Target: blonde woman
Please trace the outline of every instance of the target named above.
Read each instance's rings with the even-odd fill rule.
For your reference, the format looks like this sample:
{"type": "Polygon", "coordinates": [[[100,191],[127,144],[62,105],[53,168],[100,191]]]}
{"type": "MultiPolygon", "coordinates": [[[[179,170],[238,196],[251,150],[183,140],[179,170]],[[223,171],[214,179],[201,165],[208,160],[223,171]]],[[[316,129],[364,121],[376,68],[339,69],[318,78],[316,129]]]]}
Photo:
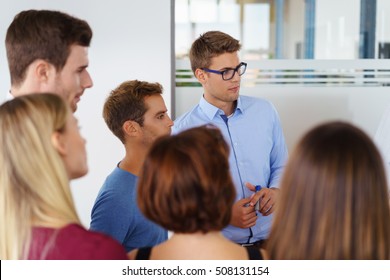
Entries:
{"type": "Polygon", "coordinates": [[[64,101],[58,95],[50,94],[35,94],[18,97],[5,103],[0,106],[0,225],[0,259],[126,259],[126,253],[119,243],[104,235],[87,231],[81,225],[73,201],[69,185],[70,180],[84,176],[88,171],[86,158],[85,141],[81,136],[78,129],[77,121],[64,101]]]}
{"type": "Polygon", "coordinates": [[[281,192],[280,199],[273,224],[267,249],[271,259],[390,259],[390,213],[386,177],[384,168],[380,154],[370,138],[362,131],[353,125],[342,122],[331,122],[316,127],[310,131],[303,137],[290,157],[280,186],[281,192]]]}

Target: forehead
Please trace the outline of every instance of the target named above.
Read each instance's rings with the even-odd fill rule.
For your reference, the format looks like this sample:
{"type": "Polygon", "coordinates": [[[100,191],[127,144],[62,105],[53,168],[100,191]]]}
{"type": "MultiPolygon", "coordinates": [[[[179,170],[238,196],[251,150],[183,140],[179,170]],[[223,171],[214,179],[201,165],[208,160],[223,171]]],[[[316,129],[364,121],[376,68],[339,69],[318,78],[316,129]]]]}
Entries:
{"type": "Polygon", "coordinates": [[[147,109],[146,114],[153,114],[159,112],[168,110],[166,108],[166,107],[165,103],[161,95],[162,94],[153,94],[155,95],[148,96],[144,98],[145,104],[147,109]]]}
{"type": "Polygon", "coordinates": [[[66,62],[66,65],[74,65],[79,66],[88,65],[88,47],[86,47],[78,45],[71,45],[70,48],[70,52],[66,62]]]}
{"type": "Polygon", "coordinates": [[[234,68],[238,65],[240,61],[239,59],[238,52],[234,52],[232,53],[225,53],[212,58],[210,68],[218,69],[227,68],[234,68]]]}

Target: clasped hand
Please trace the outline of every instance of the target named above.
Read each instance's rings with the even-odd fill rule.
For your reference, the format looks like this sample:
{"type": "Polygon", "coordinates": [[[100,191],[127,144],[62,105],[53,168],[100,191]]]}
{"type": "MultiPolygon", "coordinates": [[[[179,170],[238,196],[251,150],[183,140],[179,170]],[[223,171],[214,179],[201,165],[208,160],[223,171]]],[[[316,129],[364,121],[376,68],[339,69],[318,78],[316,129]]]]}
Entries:
{"type": "Polygon", "coordinates": [[[267,216],[274,212],[274,207],[280,189],[272,188],[263,188],[259,191],[255,193],[255,186],[250,183],[245,183],[246,187],[250,190],[254,192],[250,197],[242,199],[238,201],[233,205],[231,223],[234,226],[242,228],[247,228],[251,227],[255,225],[257,220],[257,214],[255,209],[255,205],[259,200],[259,211],[263,216],[267,216]]]}

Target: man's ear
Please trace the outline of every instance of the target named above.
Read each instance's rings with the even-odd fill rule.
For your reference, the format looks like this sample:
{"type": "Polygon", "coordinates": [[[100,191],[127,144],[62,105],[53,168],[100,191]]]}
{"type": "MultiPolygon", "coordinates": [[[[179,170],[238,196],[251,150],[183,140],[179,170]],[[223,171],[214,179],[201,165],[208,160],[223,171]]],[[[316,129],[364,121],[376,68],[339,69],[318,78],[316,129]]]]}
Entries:
{"type": "Polygon", "coordinates": [[[62,133],[55,131],[57,132],[53,132],[51,139],[52,143],[54,147],[61,156],[66,156],[66,145],[64,139],[63,134],[60,134],[62,133]]]}
{"type": "Polygon", "coordinates": [[[54,74],[55,76],[55,71],[56,71],[54,66],[48,62],[42,59],[38,59],[38,60],[34,62],[34,73],[37,80],[41,83],[47,83],[54,74]]]}
{"type": "Polygon", "coordinates": [[[207,77],[204,71],[198,68],[195,71],[195,76],[202,85],[207,82],[207,77]]]}
{"type": "Polygon", "coordinates": [[[135,136],[139,133],[140,129],[140,125],[136,122],[131,120],[127,120],[122,126],[122,128],[125,134],[131,137],[133,137],[135,136]]]}

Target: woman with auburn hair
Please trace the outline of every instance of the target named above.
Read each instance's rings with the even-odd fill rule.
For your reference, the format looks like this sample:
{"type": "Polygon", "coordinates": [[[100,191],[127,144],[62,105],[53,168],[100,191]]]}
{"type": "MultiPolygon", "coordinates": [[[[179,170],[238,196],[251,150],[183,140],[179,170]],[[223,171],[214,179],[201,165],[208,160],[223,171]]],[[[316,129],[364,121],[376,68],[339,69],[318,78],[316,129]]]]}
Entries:
{"type": "Polygon", "coordinates": [[[104,235],[87,231],[81,226],[80,221],[76,212],[69,185],[71,179],[78,178],[86,174],[88,170],[86,157],[85,140],[81,137],[77,125],[77,121],[62,98],[53,94],[32,94],[15,98],[2,104],[0,108],[0,222],[0,259],[127,259],[126,253],[119,243],[104,235]]]}
{"type": "Polygon", "coordinates": [[[235,197],[235,190],[230,176],[228,159],[229,149],[218,128],[209,126],[203,126],[187,130],[173,136],[167,136],[157,139],[149,152],[144,164],[138,184],[138,202],[140,209],[146,217],[165,228],[173,232],[172,238],[154,247],[142,248],[132,251],[128,254],[130,259],[261,259],[260,251],[254,248],[246,249],[225,238],[220,231],[229,224],[231,212],[235,197]]]}
{"type": "Polygon", "coordinates": [[[344,259],[390,259],[390,220],[389,197],[385,172],[382,159],[372,140],[361,130],[350,124],[342,122],[330,122],[316,127],[308,132],[301,140],[292,154],[286,167],[280,187],[281,191],[280,199],[271,231],[267,249],[270,259],[324,259],[329,260],[344,259]]]}

